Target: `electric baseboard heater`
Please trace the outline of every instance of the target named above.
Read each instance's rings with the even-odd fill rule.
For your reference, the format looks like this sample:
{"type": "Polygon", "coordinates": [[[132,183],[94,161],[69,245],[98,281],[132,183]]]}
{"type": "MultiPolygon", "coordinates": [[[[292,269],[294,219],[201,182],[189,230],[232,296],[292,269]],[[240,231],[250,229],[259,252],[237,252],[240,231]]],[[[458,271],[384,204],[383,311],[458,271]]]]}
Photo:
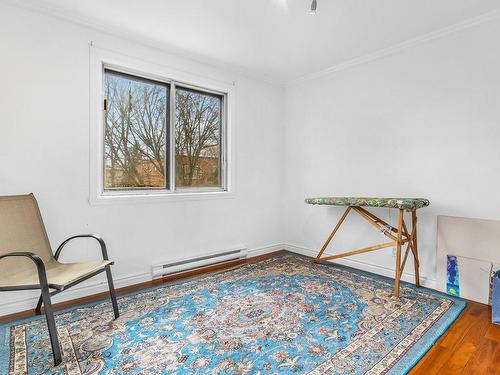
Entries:
{"type": "Polygon", "coordinates": [[[208,253],[192,258],[186,258],[178,259],[164,263],[165,262],[160,262],[152,264],[152,271],[153,279],[173,275],[206,267],[225,263],[233,261],[247,258],[247,249],[243,248],[220,252],[208,253]]]}

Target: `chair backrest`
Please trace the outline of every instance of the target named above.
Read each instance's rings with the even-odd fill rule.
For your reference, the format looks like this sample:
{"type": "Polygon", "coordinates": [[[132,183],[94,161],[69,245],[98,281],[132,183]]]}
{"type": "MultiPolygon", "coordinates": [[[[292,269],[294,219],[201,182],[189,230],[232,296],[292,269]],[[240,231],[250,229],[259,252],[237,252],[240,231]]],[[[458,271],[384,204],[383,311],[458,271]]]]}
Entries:
{"type": "MultiPolygon", "coordinates": [[[[6,196],[0,197],[0,255],[12,252],[27,251],[37,254],[45,263],[53,259],[53,255],[37,202],[33,194],[28,195],[6,196]]],[[[25,269],[34,266],[33,262],[26,258],[16,257],[5,258],[0,261],[0,273],[11,274],[17,270],[25,269]]]]}

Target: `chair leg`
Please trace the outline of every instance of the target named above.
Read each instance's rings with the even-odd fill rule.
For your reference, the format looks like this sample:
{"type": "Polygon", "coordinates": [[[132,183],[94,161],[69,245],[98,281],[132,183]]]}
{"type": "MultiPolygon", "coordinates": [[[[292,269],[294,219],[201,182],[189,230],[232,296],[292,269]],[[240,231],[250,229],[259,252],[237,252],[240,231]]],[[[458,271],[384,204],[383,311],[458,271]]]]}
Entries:
{"type": "Polygon", "coordinates": [[[43,301],[42,295],[40,295],[38,302],[35,308],[35,311],[36,315],[41,315],[41,309],[43,301]]]}
{"type": "Polygon", "coordinates": [[[53,312],[53,308],[51,302],[51,297],[49,291],[48,286],[44,285],[42,288],[41,298],[43,301],[48,328],[54,360],[55,367],[62,363],[62,357],[58,338],[56,325],[55,324],[55,320],[53,312]]]}
{"type": "Polygon", "coordinates": [[[119,311],[117,302],[116,297],[113,280],[112,277],[111,270],[109,265],[107,265],[106,268],[106,272],[108,283],[110,295],[111,300],[113,308],[115,318],[116,320],[119,316],[119,311]]]}

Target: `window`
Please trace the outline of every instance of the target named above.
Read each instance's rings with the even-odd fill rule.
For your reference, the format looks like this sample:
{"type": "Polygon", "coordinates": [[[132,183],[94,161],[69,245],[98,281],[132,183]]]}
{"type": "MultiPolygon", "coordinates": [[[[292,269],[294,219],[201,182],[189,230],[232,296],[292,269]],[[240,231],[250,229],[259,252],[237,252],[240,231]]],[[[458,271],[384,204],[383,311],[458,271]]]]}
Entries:
{"type": "Polygon", "coordinates": [[[104,125],[105,130],[104,141],[104,190],[122,189],[136,189],[165,188],[169,187],[168,180],[167,149],[169,114],[169,85],[112,71],[106,69],[104,86],[105,98],[104,125]]]}
{"type": "Polygon", "coordinates": [[[226,190],[226,173],[224,160],[225,144],[224,123],[226,94],[192,87],[172,81],[157,80],[125,73],[118,70],[104,68],[103,160],[102,186],[104,194],[132,194],[162,191],[166,193],[220,191],[226,190]]]}
{"type": "Polygon", "coordinates": [[[177,87],[175,100],[176,106],[175,138],[176,160],[176,187],[193,187],[197,186],[212,187],[220,186],[220,159],[221,149],[220,145],[222,116],[222,96],[206,93],[196,90],[177,87]]]}

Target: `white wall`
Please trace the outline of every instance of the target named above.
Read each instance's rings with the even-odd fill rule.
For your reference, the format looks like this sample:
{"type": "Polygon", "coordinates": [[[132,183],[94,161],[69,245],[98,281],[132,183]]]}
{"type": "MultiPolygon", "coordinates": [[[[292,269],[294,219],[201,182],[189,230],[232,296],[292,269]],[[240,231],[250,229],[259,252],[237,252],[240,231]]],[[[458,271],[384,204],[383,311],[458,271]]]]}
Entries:
{"type": "MultiPolygon", "coordinates": [[[[318,249],[341,214],[342,209],[305,205],[302,200],[308,196],[342,195],[353,196],[405,196],[430,198],[431,206],[419,211],[421,271],[427,285],[434,286],[436,255],[436,215],[448,215],[500,219],[500,201],[496,198],[500,181],[500,50],[498,46],[500,23],[498,19],[417,45],[386,57],[288,87],[285,101],[286,125],[285,129],[286,187],[284,213],[286,242],[307,253],[318,249]]],[[[337,250],[353,249],[369,242],[382,240],[382,235],[374,233],[372,227],[353,215],[334,244],[337,250]]],[[[389,275],[394,268],[394,260],[390,248],[354,257],[350,264],[389,275]]],[[[387,210],[379,209],[375,212],[387,218],[387,210]]],[[[396,212],[392,212],[392,224],[396,223],[396,212]]],[[[411,274],[414,268],[411,262],[407,269],[411,274]]]]}
{"type": "MultiPolygon", "coordinates": [[[[88,232],[101,234],[108,244],[110,258],[117,262],[113,269],[118,286],[148,280],[152,262],[199,254],[243,245],[252,250],[274,245],[281,241],[279,196],[283,173],[282,136],[283,89],[227,71],[166,54],[160,51],[139,46],[97,31],[51,17],[0,4],[0,84],[0,195],[34,192],[38,199],[53,248],[69,235],[88,232]],[[236,81],[236,97],[235,120],[232,125],[235,133],[235,151],[236,197],[227,199],[93,206],[89,204],[89,45],[91,40],[102,46],[176,69],[228,82],[236,81]]],[[[28,294],[17,292],[0,294],[0,315],[32,307],[24,300],[28,294]]],[[[83,241],[74,244],[64,260],[89,259],[100,256],[95,244],[83,241]]],[[[59,297],[73,298],[78,295],[69,291],[59,297]]],[[[84,293],[96,292],[95,288],[84,293]]]]}

